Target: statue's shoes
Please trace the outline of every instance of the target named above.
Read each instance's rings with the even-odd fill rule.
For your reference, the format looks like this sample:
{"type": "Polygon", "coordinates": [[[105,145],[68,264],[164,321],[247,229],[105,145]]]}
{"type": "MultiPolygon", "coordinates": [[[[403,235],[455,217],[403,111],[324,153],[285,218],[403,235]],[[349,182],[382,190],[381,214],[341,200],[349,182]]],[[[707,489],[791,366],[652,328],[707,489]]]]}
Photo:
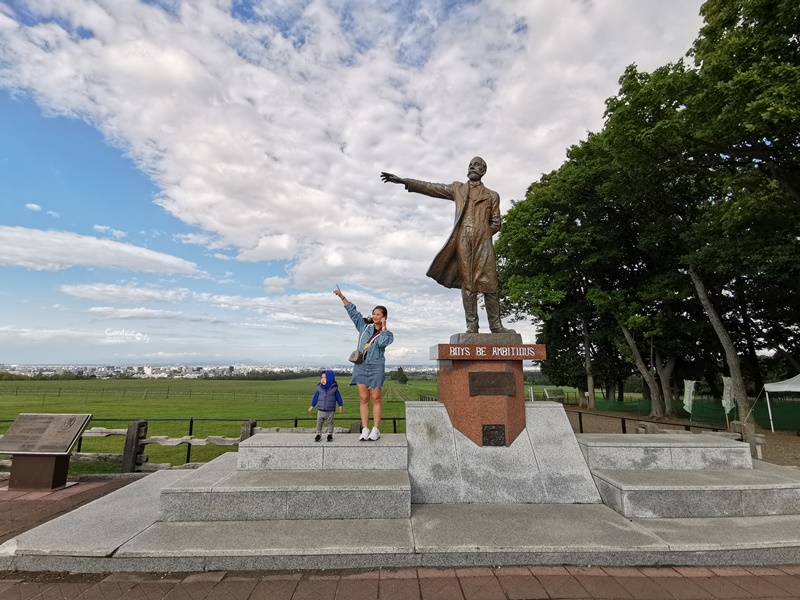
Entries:
{"type": "Polygon", "coordinates": [[[493,328],[491,329],[491,333],[508,333],[513,334],[517,333],[515,330],[503,327],[498,327],[500,328],[493,328]]]}

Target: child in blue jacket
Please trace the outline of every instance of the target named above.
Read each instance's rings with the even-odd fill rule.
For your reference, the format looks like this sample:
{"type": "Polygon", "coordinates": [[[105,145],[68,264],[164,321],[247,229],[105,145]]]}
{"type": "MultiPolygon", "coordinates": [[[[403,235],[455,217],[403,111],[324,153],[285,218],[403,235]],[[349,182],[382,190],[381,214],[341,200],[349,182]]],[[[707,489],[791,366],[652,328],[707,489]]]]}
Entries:
{"type": "Polygon", "coordinates": [[[326,370],[321,375],[320,382],[316,387],[316,392],[307,411],[311,412],[316,405],[318,409],[318,414],[316,428],[315,442],[319,442],[321,438],[322,427],[323,421],[327,422],[327,441],[332,442],[333,438],[335,406],[338,404],[340,414],[343,410],[343,402],[342,397],[338,389],[338,384],[335,379],[335,373],[331,370],[326,370]]]}

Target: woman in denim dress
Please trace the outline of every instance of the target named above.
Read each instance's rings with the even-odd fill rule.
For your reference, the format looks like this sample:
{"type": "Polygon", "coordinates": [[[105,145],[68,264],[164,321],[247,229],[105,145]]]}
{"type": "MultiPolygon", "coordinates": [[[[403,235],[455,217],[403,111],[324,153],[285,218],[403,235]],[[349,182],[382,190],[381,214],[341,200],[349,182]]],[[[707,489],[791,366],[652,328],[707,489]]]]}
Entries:
{"type": "Polygon", "coordinates": [[[362,363],[353,365],[353,371],[350,385],[356,385],[359,393],[362,431],[359,441],[377,441],[381,436],[379,428],[382,412],[382,389],[385,379],[385,348],[393,342],[393,334],[387,329],[387,309],[383,306],[378,306],[373,309],[371,318],[364,318],[354,305],[347,300],[338,287],[334,292],[342,301],[359,334],[358,349],[365,352],[365,358],[362,363]],[[373,428],[369,430],[369,404],[372,400],[373,428]]]}

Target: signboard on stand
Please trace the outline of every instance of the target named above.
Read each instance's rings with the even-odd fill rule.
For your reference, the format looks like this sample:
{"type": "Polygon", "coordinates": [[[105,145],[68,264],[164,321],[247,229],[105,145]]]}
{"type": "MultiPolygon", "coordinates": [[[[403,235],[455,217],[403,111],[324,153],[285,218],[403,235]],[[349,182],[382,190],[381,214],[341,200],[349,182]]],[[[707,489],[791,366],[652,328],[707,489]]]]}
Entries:
{"type": "Polygon", "coordinates": [[[12,454],[12,466],[9,482],[9,489],[52,490],[66,486],[70,453],[91,419],[91,414],[37,414],[21,413],[14,421],[0,441],[0,454],[12,454]]]}

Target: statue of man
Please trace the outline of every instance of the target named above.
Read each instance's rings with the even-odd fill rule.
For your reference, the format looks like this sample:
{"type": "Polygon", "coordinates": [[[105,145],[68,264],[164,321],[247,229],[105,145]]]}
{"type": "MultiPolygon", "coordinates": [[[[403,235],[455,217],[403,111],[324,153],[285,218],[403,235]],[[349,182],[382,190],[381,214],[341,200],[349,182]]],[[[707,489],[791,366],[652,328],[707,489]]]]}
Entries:
{"type": "Polygon", "coordinates": [[[478,333],[478,292],[483,295],[491,333],[516,333],[502,326],[500,315],[499,289],[492,236],[500,231],[501,223],[498,194],[484,186],[481,181],[487,170],[486,162],[478,156],[470,161],[468,169],[468,182],[454,182],[450,184],[430,183],[412,179],[402,178],[387,172],[381,174],[382,180],[387,183],[403,184],[408,191],[451,200],[455,202],[455,218],[453,230],[444,246],[433,260],[426,274],[445,287],[461,289],[468,333],[478,333]]]}

